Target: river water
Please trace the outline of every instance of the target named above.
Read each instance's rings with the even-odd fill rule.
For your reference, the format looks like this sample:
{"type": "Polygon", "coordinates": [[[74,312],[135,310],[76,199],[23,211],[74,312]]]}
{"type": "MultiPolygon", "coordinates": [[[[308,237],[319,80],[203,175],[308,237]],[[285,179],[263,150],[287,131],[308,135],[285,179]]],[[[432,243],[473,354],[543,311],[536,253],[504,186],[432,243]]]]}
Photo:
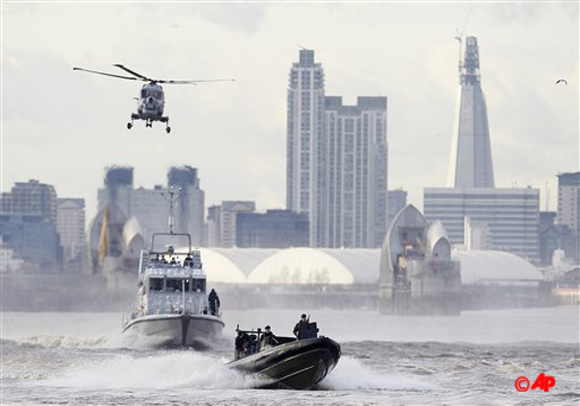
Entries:
{"type": "Polygon", "coordinates": [[[303,391],[254,389],[260,378],[244,375],[223,366],[232,357],[234,331],[238,323],[243,329],[271,324],[276,335],[289,335],[301,310],[228,311],[225,316],[226,328],[223,335],[209,351],[155,349],[151,343],[136,337],[125,337],[120,334],[121,314],[112,313],[1,313],[1,404],[146,405],[335,405],[432,404],[464,405],[469,404],[580,405],[580,344],[579,307],[466,312],[459,317],[379,316],[376,312],[319,310],[312,313],[311,318],[319,323],[320,333],[342,343],[342,356],[337,367],[315,390],[303,391]],[[557,382],[547,393],[539,389],[517,392],[514,384],[517,377],[526,376],[532,384],[540,373],[553,376],[557,382]]]}

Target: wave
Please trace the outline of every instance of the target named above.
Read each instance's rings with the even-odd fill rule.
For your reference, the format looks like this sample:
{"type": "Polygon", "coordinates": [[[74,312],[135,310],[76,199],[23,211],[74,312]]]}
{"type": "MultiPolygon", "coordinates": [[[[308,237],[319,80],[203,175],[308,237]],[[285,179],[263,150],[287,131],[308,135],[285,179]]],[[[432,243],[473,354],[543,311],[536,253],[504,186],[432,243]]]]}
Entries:
{"type": "Polygon", "coordinates": [[[342,356],[337,366],[320,385],[320,389],[337,390],[406,390],[423,391],[435,389],[435,385],[417,379],[412,377],[404,377],[400,375],[394,375],[386,374],[382,372],[365,365],[357,359],[346,356],[342,356]]]}
{"type": "Polygon", "coordinates": [[[12,339],[2,339],[3,345],[26,346],[29,347],[56,348],[73,348],[96,347],[105,345],[110,339],[106,336],[89,337],[75,336],[39,334],[41,335],[37,335],[12,339]]]}
{"type": "Polygon", "coordinates": [[[122,349],[145,350],[156,348],[163,343],[164,338],[148,337],[136,334],[122,334],[118,334],[87,337],[83,336],[59,335],[42,334],[18,338],[2,339],[1,341],[3,345],[22,347],[57,348],[71,348],[80,349],[84,348],[99,349],[122,349]]]}

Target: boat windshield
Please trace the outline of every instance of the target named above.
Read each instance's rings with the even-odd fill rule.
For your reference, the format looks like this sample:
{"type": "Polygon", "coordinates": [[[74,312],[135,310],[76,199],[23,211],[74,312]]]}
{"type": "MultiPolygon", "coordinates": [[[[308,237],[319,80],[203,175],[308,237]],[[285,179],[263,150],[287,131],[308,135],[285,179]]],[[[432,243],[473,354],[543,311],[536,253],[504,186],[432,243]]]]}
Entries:
{"type": "Polygon", "coordinates": [[[160,278],[154,277],[149,279],[149,290],[152,291],[162,291],[163,289],[163,278],[160,278]]]}
{"type": "Polygon", "coordinates": [[[202,292],[205,292],[206,288],[206,280],[204,279],[193,279],[193,284],[192,289],[195,293],[198,289],[202,292]]]}
{"type": "Polygon", "coordinates": [[[149,278],[148,287],[149,285],[148,291],[154,291],[161,292],[159,291],[174,292],[198,292],[196,291],[205,292],[206,290],[206,280],[204,279],[183,277],[167,277],[164,285],[164,277],[153,276],[149,278]]]}
{"type": "Polygon", "coordinates": [[[189,291],[190,289],[190,279],[188,278],[167,278],[166,283],[167,291],[171,292],[180,291],[178,292],[184,291],[182,290],[189,291]]]}

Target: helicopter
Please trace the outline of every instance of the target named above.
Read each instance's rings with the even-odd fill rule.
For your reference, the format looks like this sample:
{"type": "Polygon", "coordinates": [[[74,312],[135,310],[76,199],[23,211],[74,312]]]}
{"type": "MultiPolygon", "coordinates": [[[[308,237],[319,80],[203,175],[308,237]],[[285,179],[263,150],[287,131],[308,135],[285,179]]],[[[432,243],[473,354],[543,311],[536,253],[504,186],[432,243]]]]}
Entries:
{"type": "Polygon", "coordinates": [[[169,116],[163,116],[164,104],[164,93],[161,84],[195,84],[205,82],[213,82],[234,81],[234,79],[185,80],[177,80],[153,79],[145,76],[120,64],[112,65],[119,68],[133,76],[126,76],[86,69],[79,67],[72,67],[75,70],[122,79],[147,82],[142,87],[139,96],[134,98],[138,103],[137,112],[131,114],[130,122],[127,123],[127,129],[131,129],[135,120],[144,120],[146,127],[152,128],[153,122],[158,121],[166,124],[166,132],[170,134],[169,120],[169,116]]]}

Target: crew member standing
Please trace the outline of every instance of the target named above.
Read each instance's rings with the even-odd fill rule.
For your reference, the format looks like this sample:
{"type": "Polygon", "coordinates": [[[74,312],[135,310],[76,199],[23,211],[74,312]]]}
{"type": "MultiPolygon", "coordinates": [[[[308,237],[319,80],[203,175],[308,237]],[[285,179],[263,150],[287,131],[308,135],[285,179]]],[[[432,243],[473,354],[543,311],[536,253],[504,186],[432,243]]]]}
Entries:
{"type": "Polygon", "coordinates": [[[220,301],[219,297],[213,288],[212,289],[208,297],[210,311],[212,315],[216,315],[220,306],[220,301]]]}
{"type": "Polygon", "coordinates": [[[308,324],[308,320],[306,314],[302,314],[300,320],[295,326],[293,330],[294,335],[298,338],[296,339],[301,339],[301,333],[300,333],[302,329],[301,326],[303,325],[306,327],[308,324]]]}

